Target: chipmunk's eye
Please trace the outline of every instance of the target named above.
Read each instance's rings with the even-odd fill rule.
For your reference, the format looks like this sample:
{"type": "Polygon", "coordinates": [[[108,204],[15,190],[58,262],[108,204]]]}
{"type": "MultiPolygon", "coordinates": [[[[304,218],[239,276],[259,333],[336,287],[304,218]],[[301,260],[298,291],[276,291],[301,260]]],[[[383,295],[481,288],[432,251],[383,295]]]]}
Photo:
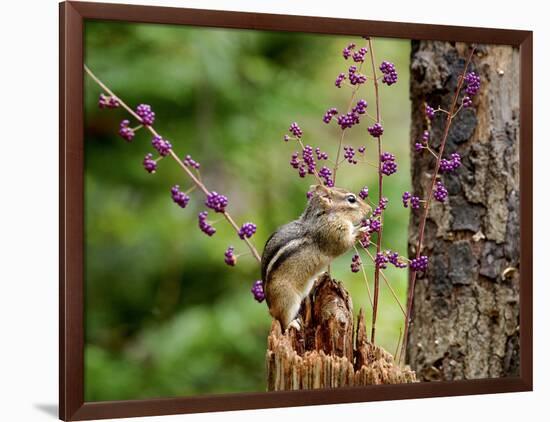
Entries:
{"type": "Polygon", "coordinates": [[[355,195],[353,194],[348,194],[346,198],[349,203],[353,204],[357,202],[357,199],[355,195]]]}

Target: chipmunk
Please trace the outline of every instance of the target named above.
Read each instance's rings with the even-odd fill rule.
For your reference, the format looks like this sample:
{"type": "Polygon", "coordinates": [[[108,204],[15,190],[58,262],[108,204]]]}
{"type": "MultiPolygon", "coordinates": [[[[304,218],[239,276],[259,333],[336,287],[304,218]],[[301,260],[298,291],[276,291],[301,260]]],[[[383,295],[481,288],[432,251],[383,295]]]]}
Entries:
{"type": "Polygon", "coordinates": [[[262,255],[261,268],[264,291],[270,314],[279,321],[285,330],[294,325],[299,331],[300,325],[296,318],[302,302],[309,294],[317,277],[325,270],[332,260],[348,251],[354,244],[363,231],[362,220],[372,211],[371,207],[353,193],[341,188],[330,188],[315,184],[309,189],[312,195],[304,212],[298,219],[280,227],[267,241],[262,255]]]}

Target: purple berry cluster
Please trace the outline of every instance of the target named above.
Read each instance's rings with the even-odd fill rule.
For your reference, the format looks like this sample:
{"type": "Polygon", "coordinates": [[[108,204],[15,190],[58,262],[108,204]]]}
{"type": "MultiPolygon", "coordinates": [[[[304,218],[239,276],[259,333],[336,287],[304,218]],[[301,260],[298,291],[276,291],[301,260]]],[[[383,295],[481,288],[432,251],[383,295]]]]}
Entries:
{"type": "Polygon", "coordinates": [[[481,80],[479,76],[474,72],[469,72],[465,77],[465,81],[467,85],[466,90],[467,95],[471,97],[475,96],[479,91],[481,86],[480,81],[481,83],[481,80]]]}
{"type": "Polygon", "coordinates": [[[359,192],[359,197],[364,200],[368,197],[369,193],[369,190],[367,186],[364,186],[359,192]]]}
{"type": "Polygon", "coordinates": [[[191,155],[186,155],[185,160],[184,158],[183,164],[188,167],[194,168],[198,170],[200,167],[200,163],[192,159],[191,155]]]}
{"type": "Polygon", "coordinates": [[[427,104],[425,106],[425,112],[426,116],[429,120],[433,120],[433,119],[435,116],[435,112],[434,108],[433,108],[427,104]]]}
{"type": "Polygon", "coordinates": [[[381,137],[384,131],[384,130],[381,124],[379,123],[375,123],[367,129],[370,135],[376,138],[381,137]]]}
{"type": "Polygon", "coordinates": [[[366,53],[367,53],[367,48],[365,47],[361,47],[360,49],[353,53],[353,58],[354,62],[359,63],[364,62],[366,53]]]}
{"type": "Polygon", "coordinates": [[[157,163],[153,158],[153,154],[149,153],[145,155],[143,162],[143,166],[147,172],[151,173],[155,173],[157,168],[157,163]]]}
{"type": "Polygon", "coordinates": [[[327,153],[322,151],[321,150],[318,146],[317,148],[316,146],[315,151],[317,158],[317,160],[328,160],[329,157],[327,153]]]}
{"type": "Polygon", "coordinates": [[[357,71],[357,66],[353,65],[349,67],[348,72],[348,76],[349,80],[352,85],[360,85],[366,82],[367,79],[365,75],[362,74],[357,71]]]}
{"type": "Polygon", "coordinates": [[[406,268],[407,264],[405,262],[401,261],[399,254],[397,252],[393,252],[389,250],[385,253],[387,257],[389,262],[397,268],[406,268]]]}
{"type": "Polygon", "coordinates": [[[333,108],[329,108],[325,113],[323,117],[323,122],[327,124],[330,123],[333,117],[338,114],[338,110],[336,108],[332,107],[333,108]]]}
{"type": "Polygon", "coordinates": [[[316,162],[314,156],[313,149],[310,145],[306,145],[302,151],[302,156],[303,162],[307,168],[308,175],[309,174],[314,174],[315,172],[316,166],[316,162]]]}
{"type": "Polygon", "coordinates": [[[368,104],[366,100],[362,99],[360,99],[353,108],[352,110],[353,112],[361,115],[365,113],[368,106],[368,104]]]}
{"type": "Polygon", "coordinates": [[[296,138],[301,138],[303,134],[303,133],[297,122],[292,122],[289,128],[289,132],[293,134],[296,138]]]}
{"type": "Polygon", "coordinates": [[[359,255],[355,254],[354,256],[353,254],[351,265],[350,265],[352,273],[356,273],[360,271],[360,268],[362,263],[360,258],[359,255]]]}
{"type": "Polygon", "coordinates": [[[427,271],[428,263],[428,257],[424,255],[423,255],[418,258],[416,258],[412,259],[409,265],[410,269],[414,271],[423,272],[427,271]]]}
{"type": "Polygon", "coordinates": [[[346,78],[346,77],[345,73],[340,73],[337,77],[335,81],[335,85],[337,88],[341,88],[342,84],[346,78]]]}
{"type": "Polygon", "coordinates": [[[412,209],[419,209],[420,207],[420,199],[418,196],[414,196],[409,192],[407,191],[403,193],[402,198],[403,205],[406,209],[410,205],[412,209]]]}
{"type": "Polygon", "coordinates": [[[190,200],[190,198],[185,192],[181,192],[179,189],[179,185],[174,185],[171,189],[171,194],[172,200],[182,208],[185,208],[188,204],[190,200]]]}
{"type": "Polygon", "coordinates": [[[468,108],[473,106],[473,102],[470,96],[464,96],[462,102],[463,107],[468,108]]]}
{"type": "Polygon", "coordinates": [[[135,135],[135,133],[133,129],[129,127],[130,121],[125,119],[120,124],[119,131],[119,135],[128,142],[132,141],[135,135]]]}
{"type": "Polygon", "coordinates": [[[99,96],[98,104],[99,108],[117,108],[121,105],[120,104],[119,100],[114,96],[108,96],[102,93],[99,96]]]}
{"type": "Polygon", "coordinates": [[[380,66],[380,70],[384,75],[382,82],[390,86],[396,83],[398,79],[398,76],[393,63],[387,61],[383,61],[380,66]]]}
{"type": "Polygon", "coordinates": [[[376,267],[381,269],[385,269],[387,268],[388,258],[383,252],[377,252],[377,253],[374,260],[376,267]]]}
{"type": "Polygon", "coordinates": [[[389,201],[388,198],[384,197],[382,197],[379,201],[378,205],[375,209],[372,214],[374,216],[378,216],[382,214],[382,211],[386,209],[389,201]]]}
{"type": "Polygon", "coordinates": [[[170,152],[172,148],[172,147],[171,143],[167,140],[164,139],[160,136],[155,136],[152,140],[152,146],[158,151],[161,156],[167,156],[170,152]]]}
{"type": "Polygon", "coordinates": [[[355,43],[351,43],[346,47],[344,48],[342,52],[342,56],[347,60],[352,54],[353,49],[357,46],[356,45],[355,43]]]}
{"type": "Polygon", "coordinates": [[[319,175],[323,180],[324,178],[324,182],[327,187],[332,187],[334,186],[334,182],[332,179],[332,172],[328,167],[324,166],[319,170],[319,175]]]}
{"type": "Polygon", "coordinates": [[[348,145],[344,147],[344,158],[351,164],[357,164],[357,160],[353,157],[355,157],[355,149],[351,146],[348,145]]]}
{"type": "Polygon", "coordinates": [[[209,208],[219,213],[224,213],[227,205],[228,205],[228,201],[227,197],[212,190],[207,196],[205,201],[205,205],[209,208]]]}
{"type": "Polygon", "coordinates": [[[450,157],[450,159],[442,159],[440,163],[440,171],[443,173],[448,173],[456,171],[461,165],[461,158],[459,154],[457,153],[452,153],[450,157]]]}
{"type": "Polygon", "coordinates": [[[139,117],[143,125],[148,126],[152,126],[154,122],[155,118],[155,114],[152,110],[150,105],[144,104],[139,104],[136,109],[136,113],[139,117]]]}
{"type": "Polygon", "coordinates": [[[234,248],[235,247],[232,246],[228,247],[224,254],[224,261],[227,265],[231,266],[235,266],[237,262],[237,257],[234,253],[234,248]]]}
{"type": "Polygon", "coordinates": [[[257,227],[254,223],[248,222],[243,224],[239,230],[238,235],[241,239],[249,238],[253,236],[256,233],[257,227]]]}
{"type": "Polygon", "coordinates": [[[211,225],[209,224],[207,220],[208,213],[207,211],[203,211],[198,214],[198,224],[201,231],[207,235],[210,236],[214,235],[216,233],[216,229],[211,225]]]}
{"type": "Polygon", "coordinates": [[[263,288],[263,284],[261,280],[257,280],[253,285],[251,289],[251,293],[252,293],[255,300],[260,303],[265,299],[265,294],[263,288]]]}
{"type": "Polygon", "coordinates": [[[395,156],[389,152],[385,152],[381,155],[380,159],[382,164],[381,167],[381,172],[386,175],[388,176],[397,172],[397,164],[395,161],[395,156]]]}
{"type": "Polygon", "coordinates": [[[433,194],[435,199],[440,202],[444,202],[448,195],[448,191],[447,190],[441,181],[436,182],[436,188],[433,194]]]}
{"type": "Polygon", "coordinates": [[[347,128],[350,128],[356,124],[359,124],[360,120],[359,115],[352,111],[345,114],[342,114],[338,116],[337,122],[343,131],[347,128]]]}

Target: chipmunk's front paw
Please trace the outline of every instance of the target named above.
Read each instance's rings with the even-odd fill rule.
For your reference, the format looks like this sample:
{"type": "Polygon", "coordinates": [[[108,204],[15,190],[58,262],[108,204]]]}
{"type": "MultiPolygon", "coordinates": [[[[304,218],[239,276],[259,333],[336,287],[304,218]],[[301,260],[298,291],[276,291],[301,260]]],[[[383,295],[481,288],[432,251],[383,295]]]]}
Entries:
{"type": "Polygon", "coordinates": [[[291,327],[293,327],[298,331],[300,331],[302,325],[300,319],[294,319],[294,320],[290,322],[287,328],[288,331],[291,327]]]}

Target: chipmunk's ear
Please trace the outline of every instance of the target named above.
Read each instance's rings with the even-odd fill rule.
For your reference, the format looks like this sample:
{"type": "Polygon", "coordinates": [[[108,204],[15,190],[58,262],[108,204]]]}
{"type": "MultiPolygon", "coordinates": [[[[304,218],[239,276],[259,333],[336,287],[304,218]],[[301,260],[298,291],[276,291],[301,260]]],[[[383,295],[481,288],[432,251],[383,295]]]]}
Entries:
{"type": "Polygon", "coordinates": [[[326,186],[318,184],[314,185],[311,185],[309,189],[310,192],[313,192],[320,195],[326,195],[330,193],[330,190],[326,186]]]}
{"type": "Polygon", "coordinates": [[[322,185],[316,184],[318,185],[311,185],[309,191],[313,193],[315,197],[317,197],[321,205],[328,207],[331,203],[332,199],[331,197],[331,193],[330,189],[322,185]]]}

